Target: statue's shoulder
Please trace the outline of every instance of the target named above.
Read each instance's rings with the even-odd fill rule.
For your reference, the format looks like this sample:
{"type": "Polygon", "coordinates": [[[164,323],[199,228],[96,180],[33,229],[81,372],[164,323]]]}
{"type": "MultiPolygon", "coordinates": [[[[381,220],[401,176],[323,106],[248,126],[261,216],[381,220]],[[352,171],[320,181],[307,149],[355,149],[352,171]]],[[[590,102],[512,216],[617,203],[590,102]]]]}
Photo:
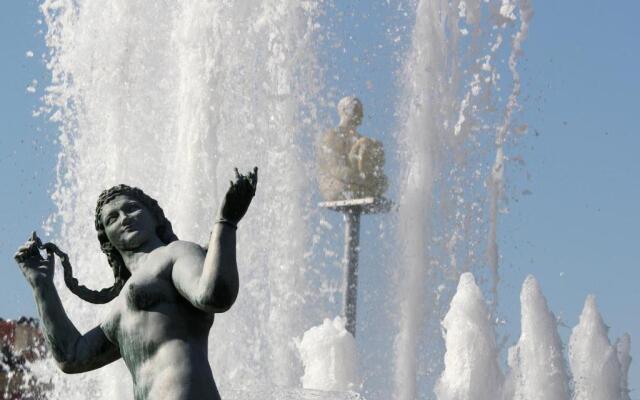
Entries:
{"type": "Polygon", "coordinates": [[[336,151],[341,151],[345,144],[345,138],[344,133],[339,130],[340,129],[332,128],[327,130],[322,134],[321,138],[320,143],[322,150],[331,152],[332,153],[336,151]]]}
{"type": "Polygon", "coordinates": [[[177,240],[172,242],[167,245],[167,251],[169,251],[171,255],[175,257],[186,256],[191,256],[195,255],[200,256],[206,254],[205,250],[199,244],[188,241],[181,240],[177,240]]]}

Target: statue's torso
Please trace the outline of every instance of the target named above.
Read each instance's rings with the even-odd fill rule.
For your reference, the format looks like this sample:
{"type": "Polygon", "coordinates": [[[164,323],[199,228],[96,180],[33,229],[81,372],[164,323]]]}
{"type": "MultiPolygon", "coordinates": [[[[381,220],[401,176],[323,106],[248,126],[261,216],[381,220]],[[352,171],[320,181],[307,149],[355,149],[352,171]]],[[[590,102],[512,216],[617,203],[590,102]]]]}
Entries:
{"type": "Polygon", "coordinates": [[[209,331],[213,322],[213,316],[196,309],[177,291],[172,281],[171,274],[174,261],[166,247],[153,251],[144,262],[125,284],[105,322],[101,325],[107,337],[119,346],[121,355],[132,375],[136,400],[149,399],[183,400],[203,398],[217,398],[217,392],[207,357],[207,344],[209,331]]]}
{"type": "Polygon", "coordinates": [[[384,174],[384,155],[381,143],[373,139],[363,136],[354,129],[340,127],[328,131],[323,135],[318,155],[319,169],[319,180],[320,190],[326,201],[343,200],[347,198],[376,197],[381,196],[387,188],[387,180],[384,174]]]}

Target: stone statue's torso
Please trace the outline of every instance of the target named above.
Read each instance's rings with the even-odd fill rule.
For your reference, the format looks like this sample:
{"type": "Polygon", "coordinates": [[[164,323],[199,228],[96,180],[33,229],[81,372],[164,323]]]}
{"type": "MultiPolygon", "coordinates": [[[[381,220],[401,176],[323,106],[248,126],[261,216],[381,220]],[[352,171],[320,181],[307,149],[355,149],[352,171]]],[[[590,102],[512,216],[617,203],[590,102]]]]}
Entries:
{"type": "Polygon", "coordinates": [[[383,170],[384,166],[384,154],[381,142],[361,135],[353,128],[340,126],[335,129],[329,130],[323,134],[318,151],[319,180],[320,190],[326,201],[342,200],[350,198],[375,197],[381,196],[387,188],[387,180],[383,170]]]}
{"type": "Polygon", "coordinates": [[[327,132],[326,135],[327,144],[337,153],[335,154],[347,155],[352,147],[355,143],[361,136],[355,129],[351,129],[342,127],[337,127],[336,129],[332,129],[327,132]]]}
{"type": "Polygon", "coordinates": [[[213,315],[198,310],[185,300],[175,288],[171,276],[174,261],[168,246],[153,251],[127,282],[117,298],[113,301],[111,310],[105,322],[101,326],[106,336],[117,345],[126,364],[132,375],[136,400],[148,399],[181,400],[219,398],[208,361],[207,346],[209,331],[213,322],[213,315]]]}

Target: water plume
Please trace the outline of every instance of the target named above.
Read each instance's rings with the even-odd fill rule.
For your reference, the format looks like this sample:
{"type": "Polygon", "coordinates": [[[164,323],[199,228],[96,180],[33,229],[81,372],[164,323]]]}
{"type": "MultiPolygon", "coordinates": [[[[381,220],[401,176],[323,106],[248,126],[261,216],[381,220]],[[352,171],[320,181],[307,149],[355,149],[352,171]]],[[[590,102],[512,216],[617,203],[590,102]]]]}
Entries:
{"type": "Polygon", "coordinates": [[[505,395],[504,399],[533,400],[569,400],[568,380],[563,357],[563,349],[557,328],[557,322],[554,315],[549,309],[545,298],[536,279],[532,276],[528,276],[523,284],[520,296],[521,308],[521,334],[517,344],[509,349],[509,365],[511,369],[508,378],[509,382],[508,386],[511,393],[505,395]]]}
{"type": "Polygon", "coordinates": [[[502,389],[503,377],[498,364],[498,357],[499,353],[495,340],[494,326],[491,320],[491,315],[484,298],[471,273],[463,273],[461,277],[456,293],[452,299],[450,309],[442,323],[446,346],[446,352],[444,358],[445,368],[436,385],[435,390],[438,400],[494,400],[499,398],[502,389]]]}
{"type": "Polygon", "coordinates": [[[608,338],[608,329],[598,311],[594,295],[588,295],[577,326],[573,328],[569,341],[569,362],[573,377],[574,391],[573,400],[620,400],[622,396],[621,383],[621,368],[616,347],[612,346],[608,338]]]}
{"type": "Polygon", "coordinates": [[[346,321],[345,317],[336,317],[333,321],[327,318],[321,325],[313,327],[306,331],[297,344],[298,349],[305,368],[305,373],[302,377],[302,386],[306,389],[312,389],[330,391],[346,391],[355,389],[358,384],[356,340],[345,328],[346,321]]]}

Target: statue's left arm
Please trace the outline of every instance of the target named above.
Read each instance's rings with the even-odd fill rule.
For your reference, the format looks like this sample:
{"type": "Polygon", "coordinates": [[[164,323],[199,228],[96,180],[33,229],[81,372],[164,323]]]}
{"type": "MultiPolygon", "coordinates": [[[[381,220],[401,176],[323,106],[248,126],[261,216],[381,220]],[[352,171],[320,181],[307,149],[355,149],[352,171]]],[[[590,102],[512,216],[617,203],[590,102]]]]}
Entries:
{"type": "Polygon", "coordinates": [[[245,214],[255,193],[257,182],[257,167],[247,175],[241,175],[236,171],[236,180],[231,185],[223,201],[213,228],[206,256],[194,245],[180,245],[172,273],[172,279],[177,290],[195,307],[205,312],[218,313],[227,311],[234,303],[238,293],[239,283],[236,259],[236,232],[237,224],[245,214]]]}

